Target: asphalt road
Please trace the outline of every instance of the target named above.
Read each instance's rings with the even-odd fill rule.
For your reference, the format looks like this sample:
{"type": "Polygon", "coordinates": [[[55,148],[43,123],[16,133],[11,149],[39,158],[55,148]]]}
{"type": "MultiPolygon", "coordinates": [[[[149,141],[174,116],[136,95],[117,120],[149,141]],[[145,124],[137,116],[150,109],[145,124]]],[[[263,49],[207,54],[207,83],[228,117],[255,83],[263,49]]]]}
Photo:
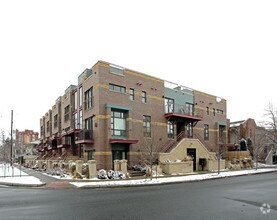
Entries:
{"type": "Polygon", "coordinates": [[[255,175],[229,178],[196,182],[155,186],[123,188],[87,189],[66,188],[56,189],[43,188],[39,189],[29,188],[20,188],[6,187],[0,188],[0,219],[29,219],[103,219],[195,219],[207,220],[220,219],[234,219],[239,220],[248,219],[277,219],[277,173],[255,175]]]}

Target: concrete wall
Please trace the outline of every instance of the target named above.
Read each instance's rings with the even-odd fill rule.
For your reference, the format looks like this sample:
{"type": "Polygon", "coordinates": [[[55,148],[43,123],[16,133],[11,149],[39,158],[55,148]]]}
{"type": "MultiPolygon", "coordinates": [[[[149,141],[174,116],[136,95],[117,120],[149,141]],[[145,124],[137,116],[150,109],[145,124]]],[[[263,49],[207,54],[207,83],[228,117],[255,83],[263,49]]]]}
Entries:
{"type": "Polygon", "coordinates": [[[232,158],[238,158],[236,159],[245,158],[251,158],[250,153],[248,150],[246,151],[228,151],[227,155],[227,159],[231,161],[232,160],[234,159],[232,158]]]}
{"type": "Polygon", "coordinates": [[[177,174],[192,173],[193,171],[193,161],[188,161],[186,162],[180,162],[168,163],[164,163],[160,164],[160,166],[165,174],[177,174]]]}
{"type": "Polygon", "coordinates": [[[159,156],[159,160],[162,164],[163,163],[167,160],[174,161],[179,160],[183,160],[187,155],[187,149],[190,148],[195,148],[196,150],[196,170],[201,170],[202,168],[199,164],[199,158],[206,158],[211,160],[215,159],[215,153],[211,152],[208,151],[202,144],[198,139],[189,139],[185,138],[169,153],[160,153],[159,156]]]}

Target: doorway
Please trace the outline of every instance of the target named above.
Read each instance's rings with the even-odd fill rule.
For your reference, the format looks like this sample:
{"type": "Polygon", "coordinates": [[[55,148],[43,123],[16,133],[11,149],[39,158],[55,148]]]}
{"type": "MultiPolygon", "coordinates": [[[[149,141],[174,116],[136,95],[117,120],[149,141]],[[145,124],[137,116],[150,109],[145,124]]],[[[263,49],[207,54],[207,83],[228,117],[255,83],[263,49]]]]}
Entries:
{"type": "Polygon", "coordinates": [[[194,148],[187,148],[187,155],[192,157],[193,159],[193,171],[196,171],[196,149],[194,148]]]}

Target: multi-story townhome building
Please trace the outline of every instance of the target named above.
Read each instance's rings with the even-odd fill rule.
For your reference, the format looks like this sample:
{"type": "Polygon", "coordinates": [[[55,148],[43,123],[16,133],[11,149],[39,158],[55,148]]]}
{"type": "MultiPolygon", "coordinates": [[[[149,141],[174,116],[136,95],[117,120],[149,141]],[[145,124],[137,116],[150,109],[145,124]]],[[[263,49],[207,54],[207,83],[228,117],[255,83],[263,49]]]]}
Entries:
{"type": "MultiPolygon", "coordinates": [[[[155,148],[155,152],[169,152],[182,138],[197,138],[211,151],[217,151],[219,147],[225,144],[227,135],[226,128],[227,121],[226,116],[226,100],[224,99],[169,82],[149,75],[102,61],[98,61],[91,69],[86,69],[78,78],[78,85],[71,85],[55,105],[57,109],[52,108],[52,140],[61,138],[61,144],[56,147],[62,149],[59,155],[68,152],[85,161],[92,159],[96,160],[98,168],[109,169],[113,167],[113,161],[117,159],[127,159],[130,166],[140,162],[144,145],[150,145],[155,148]],[[57,129],[60,120],[62,129],[57,129]]],[[[48,138],[47,127],[47,119],[46,114],[41,120],[41,137],[44,142],[48,138]]],[[[197,152],[192,151],[187,153],[194,156],[197,152]]]]}

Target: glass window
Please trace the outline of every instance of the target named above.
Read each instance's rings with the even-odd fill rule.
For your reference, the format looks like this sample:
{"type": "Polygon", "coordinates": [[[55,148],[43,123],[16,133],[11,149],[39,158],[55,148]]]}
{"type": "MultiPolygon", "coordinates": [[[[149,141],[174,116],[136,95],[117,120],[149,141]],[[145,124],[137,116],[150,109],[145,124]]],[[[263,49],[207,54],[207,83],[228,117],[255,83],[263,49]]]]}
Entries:
{"type": "Polygon", "coordinates": [[[185,106],[185,113],[192,116],[194,115],[194,105],[190,103],[186,103],[185,106]]]}
{"type": "Polygon", "coordinates": [[[57,128],[58,124],[58,117],[57,113],[54,117],[54,128],[57,128]]]}
{"type": "Polygon", "coordinates": [[[111,115],[111,135],[114,136],[125,136],[126,134],[126,114],[125,112],[115,111],[112,110],[111,115]]]}
{"type": "Polygon", "coordinates": [[[217,115],[216,114],[216,110],[217,109],[213,108],[213,116],[217,115]]]}
{"type": "Polygon", "coordinates": [[[129,93],[129,97],[132,102],[134,99],[134,89],[130,88],[129,93]]]}
{"type": "Polygon", "coordinates": [[[142,91],[142,102],[145,103],[147,102],[146,93],[145,91],[142,91]]]}
{"type": "Polygon", "coordinates": [[[64,120],[65,122],[69,120],[69,105],[65,107],[64,110],[64,120]]]}
{"type": "Polygon", "coordinates": [[[188,123],[186,127],[186,133],[187,137],[192,138],[193,136],[193,124],[192,123],[188,123]]]}
{"type": "Polygon", "coordinates": [[[88,89],[85,93],[85,109],[90,109],[92,108],[93,94],[93,88],[88,89]]]}
{"type": "Polygon", "coordinates": [[[110,73],[119,74],[120,75],[124,75],[124,69],[120,67],[113,65],[109,65],[110,71],[110,73]]]}
{"type": "Polygon", "coordinates": [[[151,117],[149,116],[144,115],[143,118],[143,129],[144,137],[151,137],[151,117]]]}
{"type": "Polygon", "coordinates": [[[206,115],[209,115],[209,107],[206,107],[206,115]]]}
{"type": "Polygon", "coordinates": [[[109,89],[113,91],[124,93],[126,92],[126,88],[125,87],[113,84],[109,84],[109,89]]]}
{"type": "Polygon", "coordinates": [[[93,130],[93,117],[88,117],[90,118],[85,119],[85,129],[88,130],[93,130]]]}
{"type": "Polygon", "coordinates": [[[165,113],[173,113],[174,111],[174,100],[173,99],[165,98],[165,113]]]}
{"type": "Polygon", "coordinates": [[[81,86],[79,89],[79,106],[81,107],[83,104],[83,89],[81,86]]]}
{"type": "Polygon", "coordinates": [[[78,127],[78,117],[76,112],[74,115],[73,113],[73,129],[77,129],[78,127]]]}
{"type": "Polygon", "coordinates": [[[167,124],[167,128],[168,138],[172,138],[170,139],[174,138],[174,128],[173,121],[168,121],[167,124]]]}
{"type": "Polygon", "coordinates": [[[204,140],[209,140],[209,125],[208,124],[204,124],[204,140]]]}
{"type": "Polygon", "coordinates": [[[83,113],[81,109],[79,112],[79,129],[83,129],[83,113]]]}

